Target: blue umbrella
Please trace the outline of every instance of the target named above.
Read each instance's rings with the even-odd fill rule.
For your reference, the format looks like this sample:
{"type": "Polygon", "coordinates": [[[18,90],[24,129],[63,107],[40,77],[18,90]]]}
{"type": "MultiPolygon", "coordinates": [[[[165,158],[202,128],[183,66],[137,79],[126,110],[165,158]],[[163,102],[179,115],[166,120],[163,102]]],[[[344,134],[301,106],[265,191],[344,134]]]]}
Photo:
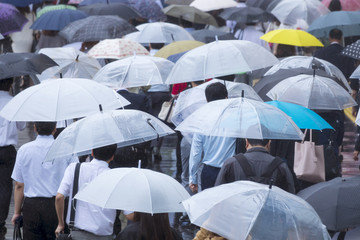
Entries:
{"type": "Polygon", "coordinates": [[[185,52],[178,53],[176,54],[170,55],[167,59],[172,62],[175,63],[186,53],[189,51],[185,51],[185,52]]]}
{"type": "Polygon", "coordinates": [[[289,116],[290,116],[297,126],[301,129],[312,129],[316,130],[329,129],[333,129],[330,124],[326,122],[323,118],[313,111],[309,109],[302,106],[296,104],[278,101],[270,101],[265,103],[276,107],[283,111],[283,112],[289,116]]]}
{"type": "Polygon", "coordinates": [[[105,3],[103,4],[119,3],[129,3],[129,0],[86,0],[82,1],[79,5],[80,6],[84,6],[94,4],[105,3]]]}
{"type": "Polygon", "coordinates": [[[44,1],[42,0],[0,0],[0,2],[5,3],[11,4],[17,7],[25,7],[31,4],[37,3],[41,3],[44,1]]]}
{"type": "Polygon", "coordinates": [[[42,30],[51,30],[58,31],[62,30],[65,26],[74,21],[82,19],[87,17],[87,14],[82,11],[78,10],[63,9],[59,10],[54,10],[43,14],[32,24],[31,29],[42,30]]]}

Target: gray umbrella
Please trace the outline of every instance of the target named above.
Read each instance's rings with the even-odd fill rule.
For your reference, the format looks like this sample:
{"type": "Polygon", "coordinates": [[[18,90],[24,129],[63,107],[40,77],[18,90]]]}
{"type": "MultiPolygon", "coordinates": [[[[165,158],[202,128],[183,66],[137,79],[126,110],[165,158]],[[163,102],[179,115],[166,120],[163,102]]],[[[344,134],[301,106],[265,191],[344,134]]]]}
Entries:
{"type": "Polygon", "coordinates": [[[91,16],[96,15],[116,15],[126,20],[133,19],[140,17],[140,14],[135,9],[128,5],[121,3],[113,3],[109,4],[97,3],[99,4],[95,4],[84,6],[79,7],[78,9],[85,12],[86,13],[91,16]]]}
{"type": "Polygon", "coordinates": [[[350,57],[355,59],[360,60],[360,40],[357,40],[356,42],[349,45],[345,47],[341,53],[342,55],[350,57]]]}
{"type": "Polygon", "coordinates": [[[194,38],[195,40],[200,41],[205,43],[209,43],[215,41],[217,35],[218,40],[235,40],[235,38],[233,35],[233,34],[220,31],[216,30],[212,30],[204,29],[202,30],[198,30],[191,32],[191,34],[194,38]]]}
{"type": "Polygon", "coordinates": [[[60,36],[64,37],[70,42],[90,42],[103,40],[108,39],[120,38],[127,34],[137,31],[136,28],[131,25],[125,20],[117,16],[107,15],[101,16],[90,16],[86,18],[73,22],[68,25],[60,32],[60,36]]]}
{"type": "Polygon", "coordinates": [[[360,226],[360,175],[348,178],[341,178],[339,177],[326,182],[319,183],[309,187],[299,192],[297,195],[307,201],[313,207],[320,217],[324,225],[326,225],[327,229],[335,231],[340,231],[349,228],[360,226]]]}

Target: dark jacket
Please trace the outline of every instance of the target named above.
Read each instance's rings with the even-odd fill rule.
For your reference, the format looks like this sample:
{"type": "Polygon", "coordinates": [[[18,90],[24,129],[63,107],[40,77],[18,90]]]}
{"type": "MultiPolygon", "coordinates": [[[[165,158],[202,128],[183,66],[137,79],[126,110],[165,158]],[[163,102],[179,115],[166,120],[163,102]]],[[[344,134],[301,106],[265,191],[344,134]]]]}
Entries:
{"type": "MultiPolygon", "coordinates": [[[[116,240],[145,240],[139,236],[141,236],[140,230],[141,232],[140,223],[138,222],[133,222],[129,224],[119,233],[119,234],[116,238],[116,240]]],[[[182,237],[174,230],[176,229],[171,228],[173,239],[174,240],[182,240],[182,237]]]]}
{"type": "Polygon", "coordinates": [[[130,102],[130,105],[123,107],[126,109],[131,109],[140,110],[149,113],[151,109],[151,104],[150,100],[146,95],[142,94],[140,94],[132,93],[128,91],[123,89],[118,91],[119,94],[130,102]]]}

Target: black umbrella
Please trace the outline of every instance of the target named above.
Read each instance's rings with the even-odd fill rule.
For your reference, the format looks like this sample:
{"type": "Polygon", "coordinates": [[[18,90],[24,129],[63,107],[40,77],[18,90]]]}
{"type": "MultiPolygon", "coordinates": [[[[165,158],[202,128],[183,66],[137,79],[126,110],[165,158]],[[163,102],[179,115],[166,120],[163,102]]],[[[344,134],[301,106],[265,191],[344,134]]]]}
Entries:
{"type": "Polygon", "coordinates": [[[292,69],[280,69],[275,73],[270,75],[264,76],[260,79],[254,87],[254,89],[262,99],[264,101],[269,101],[273,100],[269,98],[266,94],[277,84],[285,79],[301,74],[306,74],[311,75],[315,74],[319,76],[327,77],[332,79],[342,86],[343,88],[347,90],[347,89],[341,81],[335,78],[330,76],[329,74],[322,70],[309,69],[305,68],[296,68],[292,69]]]}
{"type": "Polygon", "coordinates": [[[275,19],[273,15],[260,8],[256,7],[244,7],[240,8],[234,7],[232,8],[228,8],[223,11],[219,16],[222,18],[226,20],[236,21],[238,23],[252,23],[261,22],[272,21],[275,19]]]}
{"type": "Polygon", "coordinates": [[[130,6],[122,3],[113,3],[109,4],[97,3],[99,4],[95,4],[84,6],[79,7],[78,9],[85,12],[86,13],[91,16],[96,15],[116,15],[126,20],[138,18],[140,17],[140,15],[137,10],[136,10],[130,6]]]}
{"type": "Polygon", "coordinates": [[[351,44],[344,48],[342,52],[341,53],[342,55],[350,57],[355,59],[360,60],[360,40],[357,40],[355,43],[351,44]]]}
{"type": "Polygon", "coordinates": [[[194,38],[195,40],[200,41],[205,43],[209,43],[215,41],[217,36],[218,40],[235,40],[235,38],[233,35],[233,34],[220,31],[216,30],[212,30],[204,29],[202,30],[198,30],[191,32],[191,34],[194,38]]]}
{"type": "Polygon", "coordinates": [[[0,55],[0,79],[2,79],[19,76],[25,75],[29,75],[40,74],[46,69],[50,67],[57,66],[56,62],[47,56],[43,54],[33,53],[8,53],[0,55]]]}

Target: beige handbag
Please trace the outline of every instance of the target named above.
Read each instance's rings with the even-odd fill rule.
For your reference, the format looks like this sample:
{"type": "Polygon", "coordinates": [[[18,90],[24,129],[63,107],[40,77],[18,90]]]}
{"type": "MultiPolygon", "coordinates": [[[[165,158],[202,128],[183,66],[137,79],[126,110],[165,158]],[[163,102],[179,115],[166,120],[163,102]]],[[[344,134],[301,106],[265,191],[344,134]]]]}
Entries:
{"type": "Polygon", "coordinates": [[[158,118],[162,120],[167,123],[172,123],[171,118],[173,114],[174,106],[174,98],[169,101],[165,101],[162,105],[161,109],[158,115],[158,118]]]}
{"type": "MultiPolygon", "coordinates": [[[[316,183],[325,181],[325,167],[324,152],[323,145],[316,145],[312,140],[312,130],[310,130],[310,141],[304,141],[304,139],[301,143],[295,142],[294,166],[294,171],[298,179],[306,181],[313,183],[316,183]]],[[[305,134],[306,134],[306,129],[305,134]]]]}

